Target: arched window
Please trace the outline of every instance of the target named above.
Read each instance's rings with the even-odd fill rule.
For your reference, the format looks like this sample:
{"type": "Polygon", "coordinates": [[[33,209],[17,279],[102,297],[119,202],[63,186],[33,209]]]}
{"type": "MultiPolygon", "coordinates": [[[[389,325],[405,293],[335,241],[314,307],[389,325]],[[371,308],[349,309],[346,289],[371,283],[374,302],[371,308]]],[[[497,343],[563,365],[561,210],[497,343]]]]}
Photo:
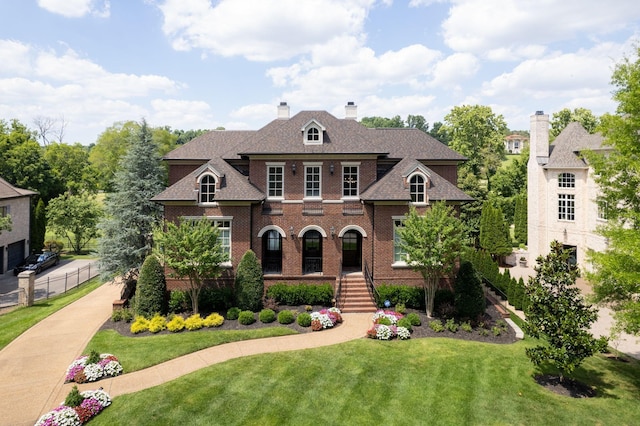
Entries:
{"type": "Polygon", "coordinates": [[[210,175],[204,175],[200,181],[200,203],[209,203],[214,202],[215,193],[216,187],[216,182],[214,176],[210,175]]]}
{"type": "Polygon", "coordinates": [[[410,193],[412,202],[417,203],[425,203],[425,177],[419,174],[415,174],[410,179],[410,193]]]}
{"type": "Polygon", "coordinates": [[[558,187],[563,188],[575,188],[575,174],[571,173],[560,173],[558,176],[558,187]]]}
{"type": "Polygon", "coordinates": [[[317,143],[319,140],[319,131],[316,127],[312,127],[308,129],[307,134],[307,141],[310,143],[317,143]]]}

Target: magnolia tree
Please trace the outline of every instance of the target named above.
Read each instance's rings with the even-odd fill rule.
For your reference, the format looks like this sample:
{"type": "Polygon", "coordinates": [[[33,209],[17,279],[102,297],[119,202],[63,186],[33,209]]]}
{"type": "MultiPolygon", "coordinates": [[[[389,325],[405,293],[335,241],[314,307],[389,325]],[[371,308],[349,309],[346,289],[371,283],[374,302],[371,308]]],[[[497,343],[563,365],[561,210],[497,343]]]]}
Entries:
{"type": "Polygon", "coordinates": [[[198,299],[204,284],[204,280],[218,278],[221,274],[220,264],[228,260],[228,256],[223,250],[219,236],[219,229],[205,218],[195,220],[182,219],[178,224],[167,222],[164,231],[160,230],[154,232],[154,239],[157,253],[171,271],[169,276],[181,279],[188,279],[188,290],[192,303],[193,314],[198,313],[198,299]]]}
{"type": "Polygon", "coordinates": [[[451,207],[441,202],[433,204],[423,217],[412,207],[404,222],[404,226],[398,229],[401,239],[401,248],[406,254],[406,260],[413,270],[417,271],[422,275],[425,294],[425,303],[427,315],[431,318],[433,311],[435,294],[441,278],[451,275],[463,247],[464,237],[463,225],[451,207]]]}
{"type": "Polygon", "coordinates": [[[524,328],[529,336],[546,340],[546,344],[525,349],[526,354],[536,366],[548,362],[560,371],[561,381],[565,374],[571,374],[581,363],[584,359],[606,349],[606,338],[595,339],[589,331],[591,324],[597,320],[597,310],[586,303],[579,289],[575,285],[578,274],[577,267],[569,262],[570,251],[563,250],[561,242],[552,241],[550,253],[546,257],[538,256],[535,277],[530,278],[526,291],[530,303],[527,312],[527,321],[524,328]]]}

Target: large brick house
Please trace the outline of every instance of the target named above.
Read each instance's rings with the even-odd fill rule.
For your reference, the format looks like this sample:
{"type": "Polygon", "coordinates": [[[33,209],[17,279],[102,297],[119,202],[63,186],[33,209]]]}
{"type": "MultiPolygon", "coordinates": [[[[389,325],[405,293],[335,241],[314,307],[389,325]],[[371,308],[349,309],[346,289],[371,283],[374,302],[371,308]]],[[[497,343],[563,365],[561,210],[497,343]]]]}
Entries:
{"type": "Polygon", "coordinates": [[[0,275],[11,270],[26,257],[29,251],[30,217],[30,213],[31,197],[37,194],[35,192],[13,186],[5,180],[0,177],[0,216],[10,216],[12,221],[12,229],[1,231],[0,236],[0,275]]]}
{"type": "Polygon", "coordinates": [[[251,248],[260,260],[265,274],[265,286],[277,281],[332,282],[345,271],[369,271],[375,283],[415,283],[421,278],[404,263],[395,231],[412,204],[422,211],[432,202],[441,200],[453,205],[471,201],[470,197],[457,188],[457,165],[466,159],[421,130],[406,128],[369,129],[356,121],[356,106],[352,103],[347,104],[345,119],[339,119],[324,111],[303,111],[290,117],[289,106],[281,102],[276,120],[255,131],[211,131],[170,152],[164,157],[169,167],[169,187],[152,199],[164,205],[166,220],[175,221],[179,218],[206,218],[219,226],[225,250],[231,255],[228,270],[231,277],[243,254],[251,248]]]}

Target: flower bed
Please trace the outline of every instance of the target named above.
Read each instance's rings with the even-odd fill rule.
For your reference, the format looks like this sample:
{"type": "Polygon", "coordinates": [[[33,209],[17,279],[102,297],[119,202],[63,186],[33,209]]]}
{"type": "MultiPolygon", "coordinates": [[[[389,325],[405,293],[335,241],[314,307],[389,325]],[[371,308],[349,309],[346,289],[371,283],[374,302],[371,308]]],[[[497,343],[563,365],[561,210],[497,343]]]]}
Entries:
{"type": "Polygon", "coordinates": [[[323,309],[319,311],[311,313],[311,327],[313,331],[319,331],[327,328],[331,328],[335,326],[335,324],[342,322],[342,318],[340,310],[338,308],[332,307],[333,308],[323,309]]]}
{"type": "Polygon", "coordinates": [[[398,321],[404,316],[398,312],[387,310],[378,310],[373,316],[373,327],[367,331],[366,336],[369,338],[381,340],[390,340],[396,337],[401,340],[405,340],[410,338],[410,330],[405,327],[397,325],[398,321]]]}
{"type": "MultiPolygon", "coordinates": [[[[69,396],[64,404],[41,416],[35,424],[35,426],[71,426],[82,425],[98,414],[105,408],[111,404],[111,397],[101,388],[97,390],[80,392],[79,404],[74,407],[68,405],[69,396]]],[[[75,386],[71,393],[78,392],[75,386]]]]}
{"type": "Polygon", "coordinates": [[[122,373],[123,369],[117,358],[113,355],[108,353],[98,355],[94,350],[90,355],[83,355],[72,362],[67,369],[65,377],[65,382],[74,382],[79,383],[92,382],[100,379],[104,377],[111,377],[116,376],[122,373]]]}

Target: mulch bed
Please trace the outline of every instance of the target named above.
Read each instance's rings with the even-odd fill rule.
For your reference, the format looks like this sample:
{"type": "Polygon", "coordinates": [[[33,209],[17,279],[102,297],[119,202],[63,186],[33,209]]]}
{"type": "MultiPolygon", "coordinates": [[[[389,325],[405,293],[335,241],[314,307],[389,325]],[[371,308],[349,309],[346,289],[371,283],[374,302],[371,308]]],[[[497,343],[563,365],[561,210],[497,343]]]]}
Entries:
{"type": "Polygon", "coordinates": [[[597,393],[595,389],[590,386],[575,380],[566,377],[561,381],[559,376],[551,375],[538,375],[534,377],[537,383],[546,389],[560,395],[576,398],[588,398],[595,397],[597,393]]]}
{"type": "MultiPolygon", "coordinates": [[[[421,326],[414,327],[410,338],[445,337],[473,341],[506,344],[513,343],[517,340],[515,336],[515,331],[509,327],[497,336],[492,332],[492,328],[501,317],[500,312],[491,304],[487,309],[484,323],[488,332],[486,336],[481,335],[477,327],[471,332],[460,330],[454,333],[449,331],[436,332],[431,329],[428,324],[432,319],[428,318],[424,312],[410,310],[406,312],[416,312],[420,317],[422,322],[421,326]]],[[[214,332],[218,330],[249,330],[270,327],[286,327],[301,333],[307,333],[312,332],[311,327],[301,327],[295,322],[288,325],[282,325],[276,321],[272,323],[263,323],[258,320],[250,325],[242,325],[236,320],[226,320],[220,327],[202,328],[199,332],[214,332]]],[[[133,337],[139,337],[153,335],[149,332],[134,334],[130,332],[130,324],[123,321],[114,322],[109,319],[102,325],[101,330],[112,329],[124,336],[133,337]]],[[[281,306],[277,310],[292,310],[304,313],[304,306],[281,306]]],[[[165,330],[154,334],[173,334],[169,331],[165,330]]],[[[313,306],[313,311],[319,311],[322,306],[313,306]]],[[[363,330],[361,335],[365,336],[367,330],[363,330]]],[[[335,326],[340,328],[340,323],[335,326]]]]}

